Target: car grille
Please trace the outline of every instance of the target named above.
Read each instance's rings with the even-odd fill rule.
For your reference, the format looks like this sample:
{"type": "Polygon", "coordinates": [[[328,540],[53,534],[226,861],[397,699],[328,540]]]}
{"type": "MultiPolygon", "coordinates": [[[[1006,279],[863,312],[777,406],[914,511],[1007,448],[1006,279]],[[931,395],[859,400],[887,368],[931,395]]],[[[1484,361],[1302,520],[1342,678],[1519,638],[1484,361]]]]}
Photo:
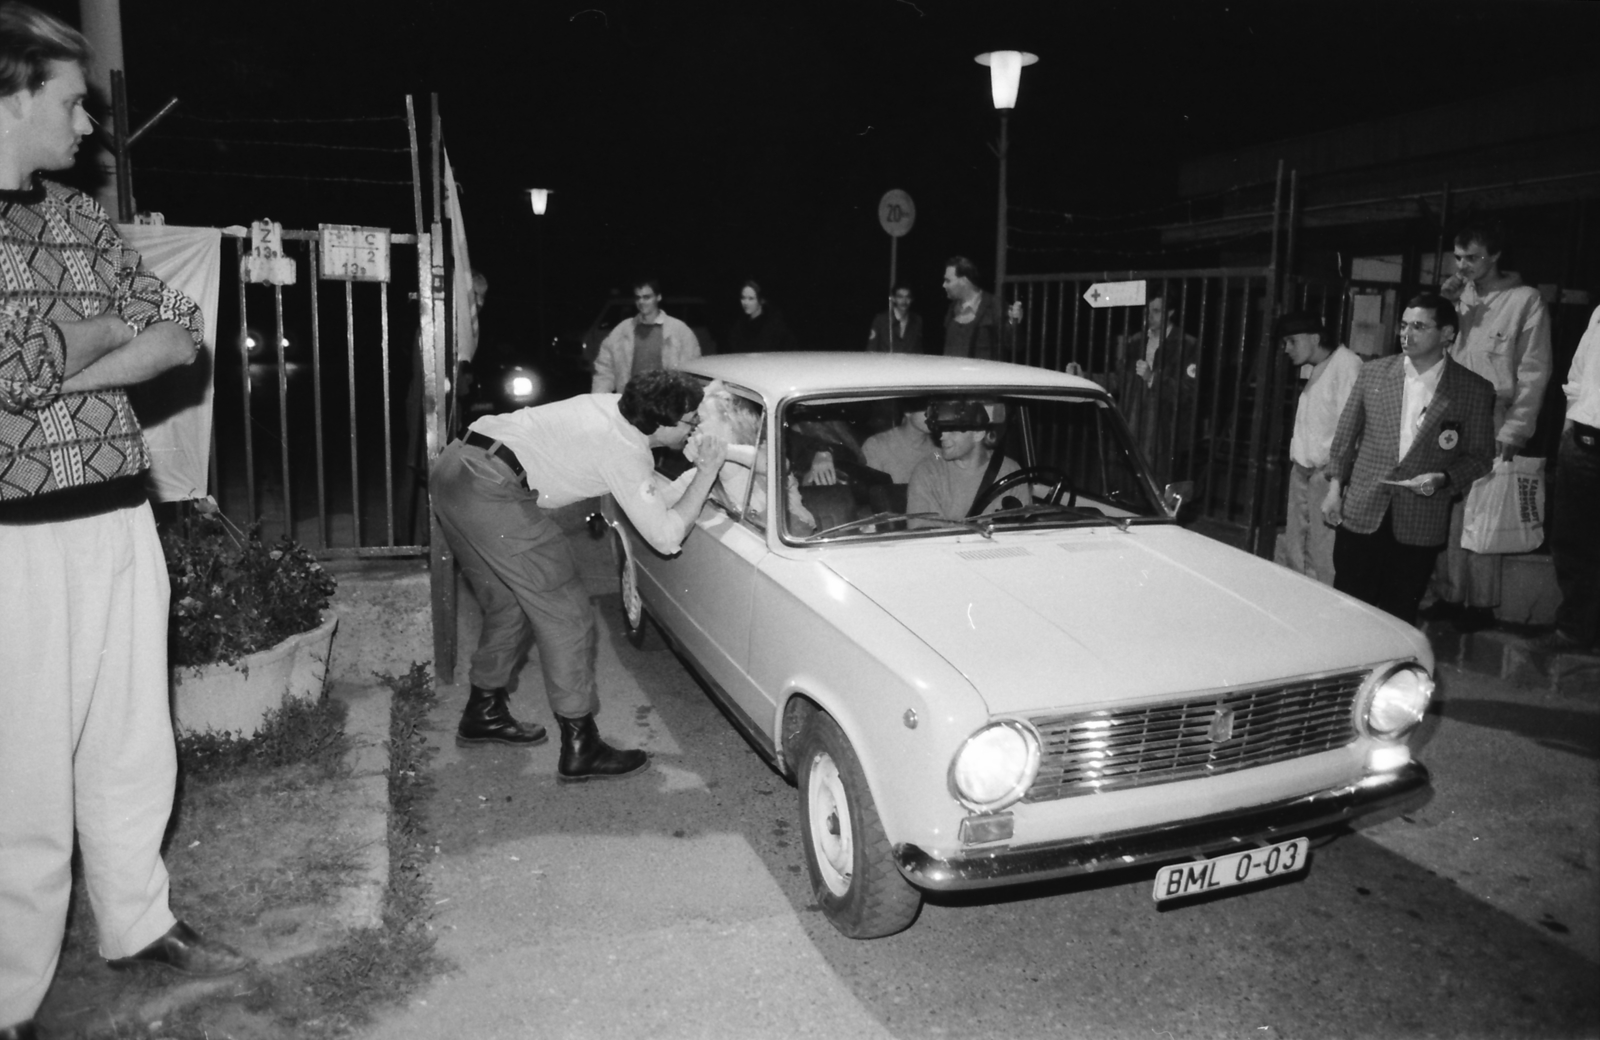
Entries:
{"type": "Polygon", "coordinates": [[[1024,800],[1032,802],[1174,782],[1236,771],[1317,753],[1349,744],[1356,738],[1352,708],[1367,673],[1363,671],[1212,695],[1182,702],[1030,719],[1042,737],[1041,763],[1037,777],[1024,800]]]}

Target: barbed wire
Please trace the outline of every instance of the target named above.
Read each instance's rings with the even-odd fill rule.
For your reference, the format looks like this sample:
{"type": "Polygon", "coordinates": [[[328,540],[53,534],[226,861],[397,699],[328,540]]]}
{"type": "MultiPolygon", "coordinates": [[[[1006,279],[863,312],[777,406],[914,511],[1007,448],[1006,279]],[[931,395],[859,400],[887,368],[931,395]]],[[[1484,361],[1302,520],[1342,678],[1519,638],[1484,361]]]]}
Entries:
{"type": "Polygon", "coordinates": [[[308,117],[283,118],[267,117],[208,116],[177,109],[164,118],[213,124],[300,125],[346,124],[353,123],[406,123],[406,117],[398,115],[390,116],[308,117]]]}
{"type": "Polygon", "coordinates": [[[409,154],[410,149],[406,147],[361,145],[348,145],[280,140],[274,141],[181,135],[162,135],[158,140],[165,141],[174,141],[274,147],[290,147],[345,151],[353,151],[395,154],[409,154]]]}
{"type": "Polygon", "coordinates": [[[251,179],[288,180],[305,182],[344,183],[411,187],[412,180],[309,175],[305,174],[281,174],[215,169],[199,170],[153,165],[140,165],[134,172],[173,174],[184,176],[211,177],[215,176],[236,177],[251,179]]]}

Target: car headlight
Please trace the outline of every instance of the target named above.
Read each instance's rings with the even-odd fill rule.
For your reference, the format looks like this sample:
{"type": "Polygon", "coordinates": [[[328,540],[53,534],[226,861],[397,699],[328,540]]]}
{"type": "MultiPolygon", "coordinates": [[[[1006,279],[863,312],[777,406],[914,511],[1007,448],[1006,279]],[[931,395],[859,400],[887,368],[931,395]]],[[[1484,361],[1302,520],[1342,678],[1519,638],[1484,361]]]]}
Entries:
{"type": "Polygon", "coordinates": [[[1417,725],[1425,715],[1435,689],[1433,678],[1420,666],[1413,662],[1394,666],[1376,674],[1358,704],[1358,720],[1369,735],[1388,740],[1398,740],[1417,725]]]}
{"type": "Polygon", "coordinates": [[[1030,726],[1016,720],[1003,720],[986,725],[967,739],[954,757],[950,772],[951,790],[963,804],[976,811],[996,811],[1014,803],[1025,794],[1037,773],[1040,757],[1039,739],[1030,726]]]}
{"type": "Polygon", "coordinates": [[[540,391],[540,383],[538,378],[534,373],[520,369],[512,372],[507,376],[505,385],[507,398],[514,401],[530,401],[537,397],[540,391]]]}

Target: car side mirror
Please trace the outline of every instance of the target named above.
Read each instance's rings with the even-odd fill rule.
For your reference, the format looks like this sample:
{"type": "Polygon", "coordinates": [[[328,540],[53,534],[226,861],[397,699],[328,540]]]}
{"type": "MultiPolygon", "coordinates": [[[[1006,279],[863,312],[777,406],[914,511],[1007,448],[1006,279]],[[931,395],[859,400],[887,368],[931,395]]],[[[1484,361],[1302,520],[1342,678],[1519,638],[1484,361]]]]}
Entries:
{"type": "Polygon", "coordinates": [[[1176,518],[1183,504],[1194,497],[1194,481],[1181,481],[1166,485],[1162,493],[1162,504],[1170,516],[1176,518]]]}

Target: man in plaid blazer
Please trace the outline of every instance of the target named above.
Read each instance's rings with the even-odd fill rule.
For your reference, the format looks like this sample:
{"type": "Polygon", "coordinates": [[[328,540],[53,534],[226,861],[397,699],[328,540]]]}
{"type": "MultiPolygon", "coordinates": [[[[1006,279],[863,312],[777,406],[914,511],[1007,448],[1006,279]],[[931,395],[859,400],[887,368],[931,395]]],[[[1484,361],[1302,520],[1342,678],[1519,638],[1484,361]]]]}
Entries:
{"type": "Polygon", "coordinates": [[[1339,421],[1326,470],[1330,485],[1322,506],[1325,521],[1338,528],[1334,549],[1335,587],[1412,623],[1437,555],[1447,541],[1452,501],[1491,468],[1495,451],[1493,426],[1494,390],[1490,383],[1446,356],[1459,326],[1455,308],[1441,296],[1426,292],[1409,300],[1399,325],[1402,353],[1368,362],[1363,367],[1339,421]]]}

